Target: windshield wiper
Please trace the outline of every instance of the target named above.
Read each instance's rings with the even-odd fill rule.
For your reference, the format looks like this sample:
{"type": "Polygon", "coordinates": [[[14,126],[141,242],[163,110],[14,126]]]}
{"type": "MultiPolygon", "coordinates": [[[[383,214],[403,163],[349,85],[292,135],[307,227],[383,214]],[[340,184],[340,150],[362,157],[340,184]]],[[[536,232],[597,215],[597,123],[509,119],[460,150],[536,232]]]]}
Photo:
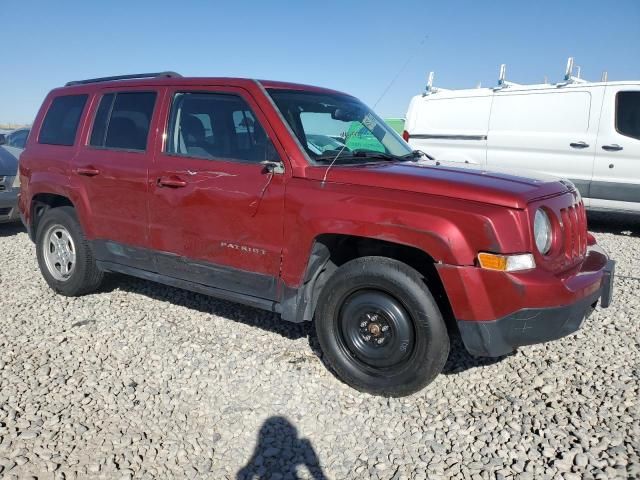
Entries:
{"type": "Polygon", "coordinates": [[[352,161],[361,159],[365,160],[372,159],[380,159],[388,161],[404,161],[408,159],[402,157],[382,152],[367,151],[361,150],[356,150],[344,155],[340,155],[336,157],[332,156],[321,156],[316,158],[316,160],[321,161],[335,160],[336,161],[352,161]]]}
{"type": "Polygon", "coordinates": [[[435,158],[428,154],[420,150],[414,150],[410,153],[402,156],[401,158],[406,159],[408,159],[413,161],[417,161],[420,157],[424,156],[430,160],[435,160],[435,158]]]}

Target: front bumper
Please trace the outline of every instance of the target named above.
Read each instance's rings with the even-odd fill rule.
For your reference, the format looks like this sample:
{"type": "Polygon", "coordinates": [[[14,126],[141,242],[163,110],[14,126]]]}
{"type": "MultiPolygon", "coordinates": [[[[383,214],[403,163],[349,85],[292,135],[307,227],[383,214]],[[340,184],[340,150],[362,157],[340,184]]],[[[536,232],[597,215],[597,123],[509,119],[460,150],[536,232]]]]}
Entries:
{"type": "Polygon", "coordinates": [[[17,221],[19,219],[18,198],[18,193],[19,189],[15,188],[10,188],[0,192],[0,223],[4,223],[17,221]]]}
{"type": "MultiPolygon", "coordinates": [[[[460,311],[467,313],[480,312],[462,301],[452,304],[461,336],[467,350],[473,355],[494,357],[509,354],[520,346],[535,344],[557,339],[577,331],[599,302],[602,308],[607,308],[611,300],[615,263],[596,245],[590,247],[584,262],[578,269],[559,277],[538,272],[532,272],[513,275],[499,272],[504,278],[496,283],[490,282],[477,289],[472,283],[465,283],[465,291],[470,304],[486,305],[482,310],[483,316],[498,311],[505,312],[492,318],[471,318],[458,315],[460,311]],[[483,298],[482,293],[491,297],[483,298]]],[[[475,267],[483,275],[487,272],[475,267]]],[[[492,272],[490,277],[495,280],[492,272]]]]}

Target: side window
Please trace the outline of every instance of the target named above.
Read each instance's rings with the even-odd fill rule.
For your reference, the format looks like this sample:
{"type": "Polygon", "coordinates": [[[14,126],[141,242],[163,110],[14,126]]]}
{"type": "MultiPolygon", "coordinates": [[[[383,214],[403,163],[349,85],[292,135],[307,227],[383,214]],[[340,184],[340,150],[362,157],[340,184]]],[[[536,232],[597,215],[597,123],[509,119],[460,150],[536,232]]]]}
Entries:
{"type": "Polygon", "coordinates": [[[27,138],[29,131],[27,130],[20,130],[9,134],[6,138],[6,142],[7,146],[24,149],[27,138]]]}
{"type": "Polygon", "coordinates": [[[90,145],[103,148],[142,151],[146,150],[148,134],[156,98],[156,92],[120,92],[103,95],[97,110],[90,139],[90,145]]]}
{"type": "Polygon", "coordinates": [[[241,97],[231,94],[203,93],[185,93],[177,93],[174,97],[170,116],[168,138],[165,151],[170,154],[209,159],[225,159],[259,163],[265,160],[277,160],[274,147],[248,105],[241,97]]]}
{"type": "Polygon", "coordinates": [[[18,148],[25,148],[25,147],[29,132],[29,130],[21,130],[16,136],[12,145],[18,148]]]}
{"type": "Polygon", "coordinates": [[[640,140],[640,91],[625,91],[623,92],[618,92],[616,98],[616,129],[620,134],[640,140]]]}
{"type": "Polygon", "coordinates": [[[75,95],[61,96],[54,99],[45,116],[38,138],[38,143],[43,144],[70,146],[74,145],[77,130],[79,123],[88,95],[75,95]]]}

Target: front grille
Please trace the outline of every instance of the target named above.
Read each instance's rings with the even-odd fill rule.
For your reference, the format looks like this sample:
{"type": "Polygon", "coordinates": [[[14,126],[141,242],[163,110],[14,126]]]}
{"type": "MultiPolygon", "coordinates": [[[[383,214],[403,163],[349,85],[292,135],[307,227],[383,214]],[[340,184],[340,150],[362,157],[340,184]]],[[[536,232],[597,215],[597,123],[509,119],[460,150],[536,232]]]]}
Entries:
{"type": "Polygon", "coordinates": [[[0,208],[0,217],[9,215],[10,214],[12,209],[10,208],[0,208]]]}
{"type": "Polygon", "coordinates": [[[583,202],[579,201],[573,205],[560,210],[562,223],[564,253],[568,261],[575,260],[580,260],[585,256],[587,248],[587,220],[583,202]]]}

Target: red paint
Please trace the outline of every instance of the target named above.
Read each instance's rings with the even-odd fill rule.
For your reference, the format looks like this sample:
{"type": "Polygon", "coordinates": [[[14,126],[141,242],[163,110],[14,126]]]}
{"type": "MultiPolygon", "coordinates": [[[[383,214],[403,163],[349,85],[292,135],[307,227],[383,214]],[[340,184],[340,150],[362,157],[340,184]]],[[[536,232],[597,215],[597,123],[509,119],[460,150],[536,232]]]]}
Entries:
{"type": "MultiPolygon", "coordinates": [[[[433,166],[396,164],[356,167],[335,166],[323,183],[326,167],[311,166],[261,86],[253,80],[221,78],[167,78],[96,83],[53,90],[42,105],[20,165],[22,185],[20,207],[26,222],[31,222],[32,200],[39,193],[53,193],[68,197],[75,206],[88,239],[107,239],[278,277],[289,287],[300,287],[314,240],[318,235],[332,233],[381,239],[421,249],[433,257],[457,318],[468,320],[491,320],[521,308],[562,305],[577,300],[599,288],[606,257],[594,250],[586,257],[582,245],[596,243],[588,234],[581,204],[573,216],[579,245],[566,246],[573,238],[559,235],[549,258],[536,254],[537,270],[511,274],[485,271],[475,266],[477,252],[518,253],[535,251],[531,230],[535,209],[543,205],[561,218],[561,211],[581,202],[578,195],[559,182],[541,182],[507,175],[433,166]],[[176,90],[239,93],[249,103],[285,165],[284,175],[270,175],[262,165],[176,157],[162,153],[172,95],[176,90]],[[116,154],[87,146],[93,117],[103,92],[137,89],[158,92],[146,153],[116,154]],[[90,94],[74,147],[54,147],[36,143],[44,115],[54,96],[79,93],[90,94]],[[239,245],[253,249],[249,255],[239,245]]],[[[262,87],[323,91],[327,89],[286,83],[262,81],[262,87]]]]}

